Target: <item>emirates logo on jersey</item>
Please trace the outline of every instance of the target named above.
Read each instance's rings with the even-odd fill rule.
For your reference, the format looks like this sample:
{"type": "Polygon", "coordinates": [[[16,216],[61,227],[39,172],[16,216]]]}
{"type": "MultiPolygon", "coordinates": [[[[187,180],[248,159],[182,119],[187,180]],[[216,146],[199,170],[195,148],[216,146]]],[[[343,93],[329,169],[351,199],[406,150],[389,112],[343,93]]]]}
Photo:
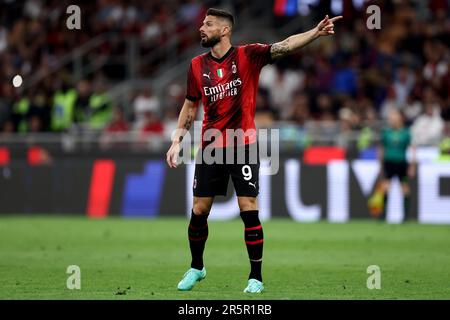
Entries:
{"type": "Polygon", "coordinates": [[[217,75],[221,78],[223,78],[224,75],[223,70],[222,68],[218,69],[217,70],[217,75]]]}
{"type": "Polygon", "coordinates": [[[206,87],[208,86],[203,87],[204,91],[204,94],[207,96],[224,93],[230,90],[240,86],[242,85],[242,79],[238,78],[236,79],[224,84],[219,84],[215,86],[211,87],[206,87]]]}
{"type": "Polygon", "coordinates": [[[236,96],[238,93],[238,89],[242,84],[242,80],[239,78],[236,79],[231,81],[224,84],[219,84],[215,86],[211,87],[206,87],[208,86],[203,87],[204,92],[205,96],[209,97],[210,102],[214,102],[230,96],[236,96]]]}

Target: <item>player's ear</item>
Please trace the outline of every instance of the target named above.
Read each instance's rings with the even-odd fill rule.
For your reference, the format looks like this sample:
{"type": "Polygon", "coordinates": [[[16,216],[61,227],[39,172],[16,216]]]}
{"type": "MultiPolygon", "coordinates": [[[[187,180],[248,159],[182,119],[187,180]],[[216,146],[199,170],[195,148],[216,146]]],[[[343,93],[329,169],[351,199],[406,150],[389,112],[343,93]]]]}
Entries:
{"type": "Polygon", "coordinates": [[[226,25],[225,24],[222,28],[222,36],[224,36],[230,33],[231,33],[231,29],[230,26],[226,25]]]}

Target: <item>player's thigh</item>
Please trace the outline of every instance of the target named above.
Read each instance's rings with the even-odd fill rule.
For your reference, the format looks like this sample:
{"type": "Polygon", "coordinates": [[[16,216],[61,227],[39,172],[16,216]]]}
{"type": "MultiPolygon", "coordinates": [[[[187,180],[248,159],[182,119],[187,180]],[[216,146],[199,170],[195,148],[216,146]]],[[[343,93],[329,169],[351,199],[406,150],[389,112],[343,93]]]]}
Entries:
{"type": "Polygon", "coordinates": [[[193,199],[193,210],[194,214],[198,215],[202,215],[209,214],[210,211],[214,200],[214,197],[198,197],[194,196],[193,199]]]}
{"type": "Polygon", "coordinates": [[[391,180],[396,174],[396,164],[390,161],[384,161],[383,164],[383,176],[384,180],[391,180]]]}
{"type": "Polygon", "coordinates": [[[215,164],[197,163],[195,169],[193,185],[193,195],[196,197],[213,197],[219,195],[226,195],[229,177],[229,175],[224,164],[215,164]]]}
{"type": "Polygon", "coordinates": [[[259,193],[259,173],[260,165],[258,147],[258,143],[253,143],[255,144],[247,145],[243,148],[237,148],[235,151],[236,161],[231,164],[227,164],[227,168],[231,176],[236,193],[238,197],[257,197],[259,193]]]}
{"type": "Polygon", "coordinates": [[[259,193],[259,163],[255,164],[247,163],[249,164],[237,164],[227,165],[231,176],[232,181],[238,197],[257,197],[259,193]]]}
{"type": "Polygon", "coordinates": [[[408,181],[408,164],[405,162],[400,162],[402,163],[398,163],[397,166],[396,172],[399,179],[402,183],[407,183],[408,181]]]}

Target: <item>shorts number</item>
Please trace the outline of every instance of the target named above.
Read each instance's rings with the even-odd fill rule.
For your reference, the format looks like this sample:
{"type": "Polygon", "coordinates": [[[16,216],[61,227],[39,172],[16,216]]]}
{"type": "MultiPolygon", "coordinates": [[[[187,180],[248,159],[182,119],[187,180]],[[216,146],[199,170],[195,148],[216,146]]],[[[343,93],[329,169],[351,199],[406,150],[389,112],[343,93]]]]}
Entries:
{"type": "Polygon", "coordinates": [[[248,165],[244,165],[242,168],[242,173],[243,175],[245,180],[247,181],[251,180],[252,176],[252,174],[251,167],[248,165]]]}

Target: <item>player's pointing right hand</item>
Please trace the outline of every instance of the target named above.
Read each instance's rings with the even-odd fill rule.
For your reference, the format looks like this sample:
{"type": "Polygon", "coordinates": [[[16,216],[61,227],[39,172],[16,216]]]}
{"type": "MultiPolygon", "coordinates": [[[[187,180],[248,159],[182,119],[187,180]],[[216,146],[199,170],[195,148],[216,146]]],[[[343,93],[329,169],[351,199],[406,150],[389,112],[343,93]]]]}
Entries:
{"type": "Polygon", "coordinates": [[[334,22],[343,18],[343,16],[338,16],[331,18],[330,19],[328,15],[326,15],[324,19],[318,24],[316,28],[319,36],[325,36],[334,34],[334,22]]]}

